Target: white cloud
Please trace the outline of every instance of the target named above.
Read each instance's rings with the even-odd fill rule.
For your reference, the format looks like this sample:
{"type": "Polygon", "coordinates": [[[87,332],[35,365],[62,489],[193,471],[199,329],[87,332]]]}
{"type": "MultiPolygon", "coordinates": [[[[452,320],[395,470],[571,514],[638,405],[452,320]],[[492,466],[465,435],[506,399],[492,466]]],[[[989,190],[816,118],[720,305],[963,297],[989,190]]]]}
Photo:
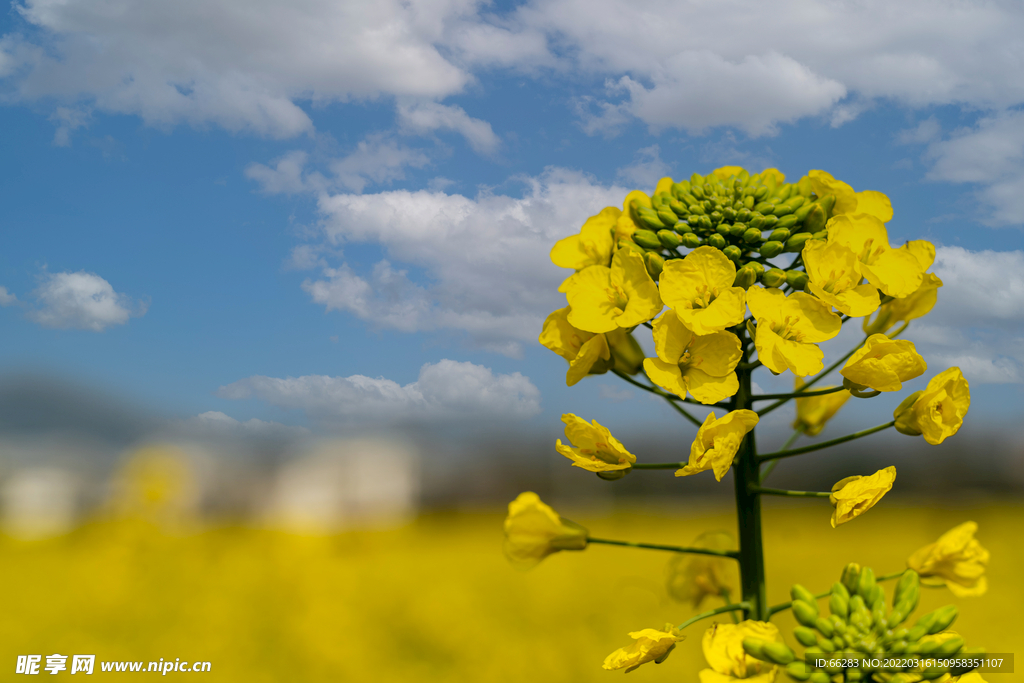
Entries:
{"type": "Polygon", "coordinates": [[[417,381],[403,386],[389,379],[362,376],[336,377],[317,375],[283,378],[253,376],[220,388],[217,396],[230,399],[258,398],[283,409],[300,410],[313,419],[325,423],[348,422],[355,420],[395,421],[416,420],[449,420],[482,417],[516,420],[533,416],[539,412],[539,390],[521,373],[495,374],[488,368],[467,362],[459,362],[445,359],[435,364],[427,364],[422,367],[417,381]]]}
{"type": "Polygon", "coordinates": [[[298,437],[308,434],[309,430],[302,427],[291,426],[272,421],[266,421],[253,418],[243,422],[233,418],[220,411],[208,411],[183,421],[182,427],[187,431],[194,432],[205,435],[220,436],[267,437],[298,437]]]}
{"type": "Polygon", "coordinates": [[[660,178],[670,174],[671,167],[660,158],[660,149],[657,144],[637,151],[635,162],[617,171],[617,177],[623,180],[628,185],[653,188],[660,178]]]}
{"type": "Polygon", "coordinates": [[[429,191],[394,191],[363,195],[351,194],[321,195],[319,201],[324,239],[330,247],[352,242],[377,242],[385,248],[388,259],[375,265],[371,273],[361,274],[346,265],[324,268],[319,277],[309,279],[302,285],[315,301],[332,310],[346,310],[381,327],[406,331],[449,329],[467,331],[477,345],[517,357],[520,341],[535,341],[545,315],[565,302],[556,289],[567,272],[552,265],[547,255],[556,240],[576,232],[588,216],[606,206],[620,204],[626,188],[598,186],[586,176],[562,169],[548,169],[540,178],[522,178],[528,189],[521,198],[483,192],[474,198],[429,191]],[[391,263],[402,263],[422,271],[421,281],[391,263]]]}
{"type": "Polygon", "coordinates": [[[142,303],[135,304],[127,295],[116,293],[108,282],[96,274],[80,271],[75,273],[67,272],[48,274],[43,283],[34,293],[40,307],[30,312],[28,317],[44,327],[63,329],[71,328],[86,329],[99,332],[110,326],[125,324],[131,316],[142,316],[148,307],[142,303]]]}
{"type": "Polygon", "coordinates": [[[433,102],[422,102],[415,104],[403,103],[398,105],[398,120],[403,129],[420,134],[426,134],[438,130],[450,130],[461,134],[475,151],[482,154],[493,154],[500,146],[500,139],[494,133],[489,123],[469,116],[461,107],[444,105],[433,102]]]}
{"type": "Polygon", "coordinates": [[[9,292],[5,287],[0,287],[0,307],[6,307],[17,303],[17,298],[14,294],[9,292]]]}
{"type": "Polygon", "coordinates": [[[309,156],[305,151],[296,150],[288,153],[277,159],[273,167],[257,163],[252,163],[243,171],[246,177],[259,183],[263,192],[270,194],[297,194],[307,192],[312,189],[310,184],[303,176],[303,172],[309,156]]]}
{"type": "Polygon", "coordinates": [[[54,114],[50,116],[50,121],[56,123],[57,126],[52,143],[55,146],[70,146],[70,141],[71,133],[79,128],[87,125],[90,119],[90,112],[86,109],[73,108],[60,106],[56,108],[54,114]]]}

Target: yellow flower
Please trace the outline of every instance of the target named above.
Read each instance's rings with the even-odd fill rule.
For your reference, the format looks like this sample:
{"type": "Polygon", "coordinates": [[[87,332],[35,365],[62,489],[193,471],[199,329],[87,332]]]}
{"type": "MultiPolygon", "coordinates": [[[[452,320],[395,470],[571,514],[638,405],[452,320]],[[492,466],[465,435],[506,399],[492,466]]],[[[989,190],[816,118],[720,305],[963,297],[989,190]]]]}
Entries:
{"type": "Polygon", "coordinates": [[[916,551],[907,561],[907,566],[920,574],[922,578],[935,577],[943,579],[947,587],[958,597],[967,597],[980,596],[987,591],[987,582],[984,572],[989,559],[989,553],[974,537],[978,527],[974,521],[968,521],[943,534],[938,540],[916,551]]]}
{"type": "Polygon", "coordinates": [[[719,482],[729,469],[744,437],[757,423],[759,418],[756,413],[750,410],[741,409],[729,412],[718,421],[713,412],[709,414],[699,429],[691,448],[688,464],[676,471],[675,476],[687,476],[711,469],[719,482]]]}
{"type": "MultiPolygon", "coordinates": [[[[691,603],[693,608],[697,610],[707,596],[723,597],[723,593],[731,591],[739,584],[738,565],[736,561],[730,558],[693,554],[677,553],[669,562],[667,568],[667,589],[670,596],[679,601],[691,603]]],[[[736,551],[736,542],[730,534],[723,532],[705,532],[691,543],[691,547],[725,551],[736,551]]]]}
{"type": "Polygon", "coordinates": [[[767,181],[773,177],[776,185],[782,185],[785,181],[785,174],[775,168],[769,168],[762,171],[759,175],[763,181],[767,181]]]}
{"type": "Polygon", "coordinates": [[[664,308],[656,285],[648,273],[641,256],[635,252],[623,249],[615,252],[611,267],[596,265],[589,266],[570,278],[566,284],[566,293],[570,308],[567,318],[568,322],[576,328],[594,333],[609,332],[618,328],[630,328],[655,317],[664,308]]]}
{"type": "Polygon", "coordinates": [[[831,311],[831,306],[808,294],[797,291],[787,296],[779,289],[754,286],[747,290],[747,302],[752,314],[757,321],[755,344],[760,362],[778,375],[789,368],[795,375],[804,376],[819,373],[823,368],[823,353],[815,344],[836,337],[841,327],[841,318],[831,311]]]}
{"type": "Polygon", "coordinates": [[[854,192],[853,188],[845,182],[836,179],[828,173],[820,170],[812,170],[808,174],[813,192],[819,196],[834,195],[837,199],[831,214],[835,215],[861,213],[869,214],[884,222],[891,220],[893,213],[889,198],[881,192],[871,191],[854,192]]]}
{"type": "Polygon", "coordinates": [[[738,380],[734,371],[742,355],[740,342],[736,335],[724,331],[701,336],[695,335],[682,323],[674,311],[668,310],[653,322],[653,335],[658,358],[645,358],[643,366],[646,373],[653,383],[685,399],[688,392],[704,404],[713,404],[738,392],[738,380]]]}
{"type": "Polygon", "coordinates": [[[623,203],[623,209],[616,222],[615,226],[616,230],[614,238],[616,242],[620,239],[628,239],[640,227],[635,223],[636,215],[636,207],[639,206],[653,207],[651,199],[647,194],[639,190],[635,190],[627,194],[623,203]]]}
{"type": "Polygon", "coordinates": [[[678,642],[686,638],[671,624],[666,624],[663,631],[652,629],[645,629],[627,634],[637,641],[608,655],[604,661],[602,667],[607,670],[626,668],[626,674],[645,663],[652,661],[661,664],[678,642]]]}
{"type": "Polygon", "coordinates": [[[505,537],[504,550],[506,556],[515,567],[522,569],[529,568],[554,552],[561,550],[582,550],[587,546],[588,531],[581,526],[562,518],[551,508],[542,502],[534,492],[523,492],[509,506],[509,512],[504,524],[505,537]]]}
{"type": "Polygon", "coordinates": [[[733,176],[737,176],[746,169],[739,166],[724,166],[713,170],[713,175],[720,180],[727,180],[733,176]]]}
{"type": "Polygon", "coordinates": [[[922,317],[931,311],[937,300],[937,289],[943,286],[942,280],[932,273],[925,273],[919,288],[908,296],[895,299],[884,304],[880,307],[874,321],[865,318],[863,325],[864,332],[869,334],[881,332],[885,333],[899,322],[907,322],[922,317]]]}
{"type": "Polygon", "coordinates": [[[666,303],[690,330],[699,335],[711,334],[742,322],[744,315],[744,290],[740,287],[732,287],[737,272],[734,263],[719,250],[710,246],[702,246],[692,251],[683,259],[675,259],[667,262],[659,280],[660,293],[666,303]]]}
{"type": "Polygon", "coordinates": [[[901,433],[909,435],[923,435],[927,443],[934,445],[940,444],[946,438],[953,435],[958,431],[969,408],[970,402],[969,384],[957,366],[946,370],[932,378],[929,382],[926,389],[910,395],[894,410],[895,428],[901,433]]]}
{"type": "Polygon", "coordinates": [[[891,340],[883,334],[875,334],[868,337],[863,346],[853,354],[842,369],[841,374],[854,384],[880,391],[898,391],[902,389],[902,382],[918,377],[927,370],[927,364],[917,352],[913,342],[906,340],[891,340]]]}
{"type": "Polygon", "coordinates": [[[542,333],[539,338],[540,343],[569,361],[570,366],[566,376],[566,384],[571,387],[588,374],[600,374],[607,371],[612,365],[610,349],[605,335],[587,332],[574,327],[568,322],[569,306],[550,313],[545,321],[542,333]]]}
{"type": "Polygon", "coordinates": [[[768,622],[747,620],[737,624],[714,624],[705,634],[702,641],[704,657],[711,668],[702,670],[699,674],[701,683],[731,683],[741,678],[752,683],[771,683],[775,678],[778,668],[770,663],[759,660],[747,654],[742,645],[744,639],[753,638],[768,642],[783,642],[777,626],[768,622]]]}
{"type": "Polygon", "coordinates": [[[587,219],[578,235],[573,235],[558,241],[552,249],[550,255],[552,262],[557,266],[579,270],[591,265],[609,266],[611,260],[614,244],[612,232],[622,211],[615,207],[607,207],[598,214],[587,219]]]}
{"type": "Polygon", "coordinates": [[[805,244],[802,254],[809,280],[808,289],[817,297],[833,306],[843,313],[852,317],[868,316],[878,308],[880,300],[876,287],[868,283],[860,284],[862,277],[859,269],[856,255],[847,247],[838,243],[821,240],[810,240],[805,244]]]}
{"type": "Polygon", "coordinates": [[[898,298],[909,296],[920,287],[926,266],[922,266],[917,248],[904,247],[897,249],[890,248],[886,227],[877,217],[866,214],[853,214],[834,217],[827,223],[828,243],[838,243],[850,249],[856,254],[858,261],[857,268],[868,281],[887,295],[898,298]]]}
{"type": "Polygon", "coordinates": [[[835,484],[832,488],[832,494],[829,499],[835,509],[832,516],[831,523],[834,528],[859,516],[877,504],[886,493],[891,489],[896,476],[896,468],[891,466],[880,470],[869,476],[855,476],[846,478],[835,484]]]}
{"type": "Polygon", "coordinates": [[[631,453],[613,436],[607,428],[601,425],[595,420],[589,423],[573,414],[562,414],[562,421],[566,424],[565,435],[576,447],[562,444],[560,439],[556,441],[556,451],[573,461],[573,465],[594,472],[600,472],[616,470],[628,470],[637,458],[631,453]]]}
{"type": "MultiPolygon", "coordinates": [[[[833,417],[851,396],[850,391],[842,390],[833,393],[796,399],[796,410],[797,416],[792,426],[795,429],[799,429],[808,436],[815,436],[821,432],[827,421],[833,417]]],[[[804,384],[801,378],[795,377],[795,390],[799,390],[804,384]]],[[[820,389],[834,388],[831,386],[824,386],[820,389]]]]}

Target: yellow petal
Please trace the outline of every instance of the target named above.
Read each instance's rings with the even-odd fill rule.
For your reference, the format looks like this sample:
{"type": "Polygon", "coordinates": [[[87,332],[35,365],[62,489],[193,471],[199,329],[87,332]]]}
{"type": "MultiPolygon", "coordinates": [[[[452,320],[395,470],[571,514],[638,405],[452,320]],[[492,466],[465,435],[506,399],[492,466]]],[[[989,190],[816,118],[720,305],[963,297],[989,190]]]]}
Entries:
{"type": "Polygon", "coordinates": [[[891,466],[878,471],[872,475],[864,477],[860,476],[848,478],[834,487],[830,499],[835,507],[831,522],[833,528],[840,524],[845,523],[861,515],[874,506],[891,489],[896,477],[896,468],[891,466]]]}
{"type": "Polygon", "coordinates": [[[658,358],[667,363],[678,363],[695,335],[681,322],[674,310],[669,309],[653,322],[653,328],[652,332],[658,358]]]}
{"type": "Polygon", "coordinates": [[[638,253],[628,250],[618,250],[613,257],[610,277],[612,285],[621,287],[627,298],[627,304],[624,311],[615,318],[616,326],[626,328],[630,328],[653,319],[664,307],[656,285],[648,273],[642,257],[638,253]]]}
{"type": "Polygon", "coordinates": [[[887,295],[898,298],[911,295],[921,286],[924,273],[919,261],[911,252],[900,249],[891,249],[876,258],[873,263],[863,265],[862,269],[869,282],[887,295]]]}
{"type": "Polygon", "coordinates": [[[687,385],[689,392],[694,398],[702,403],[710,405],[735,395],[739,388],[738,378],[735,372],[731,372],[723,377],[711,375],[698,368],[688,367],[683,374],[683,381],[687,385]]]}
{"type": "Polygon", "coordinates": [[[570,366],[566,376],[567,386],[573,386],[594,370],[600,360],[610,360],[610,351],[605,334],[594,336],[583,344],[578,355],[570,361],[570,366]]]}
{"type": "Polygon", "coordinates": [[[733,176],[737,176],[745,170],[743,167],[737,166],[723,166],[713,170],[714,176],[720,180],[727,180],[733,176]]]}
{"type": "Polygon", "coordinates": [[[625,300],[620,301],[608,295],[611,288],[611,269],[605,266],[595,265],[583,269],[574,276],[566,294],[570,310],[567,319],[572,326],[585,331],[596,333],[608,332],[617,328],[616,319],[622,312],[625,300]]]}
{"type": "Polygon", "coordinates": [[[857,200],[855,212],[873,215],[883,222],[887,222],[891,220],[893,216],[893,212],[891,203],[889,199],[884,193],[868,190],[859,192],[855,195],[857,200]]]}
{"type": "Polygon", "coordinates": [[[802,377],[819,373],[823,368],[823,353],[816,345],[785,339],[772,330],[767,320],[758,320],[755,341],[759,360],[777,374],[790,370],[796,375],[802,377]]]}
{"type": "Polygon", "coordinates": [[[656,385],[669,392],[683,398],[687,396],[687,387],[678,364],[666,362],[658,358],[646,358],[643,363],[644,370],[649,379],[656,385]]]}
{"type": "Polygon", "coordinates": [[[721,377],[733,372],[742,357],[741,344],[739,338],[731,332],[724,331],[705,335],[694,336],[689,347],[690,358],[688,365],[712,376],[721,377]]]}
{"type": "Polygon", "coordinates": [[[898,391],[902,389],[902,382],[918,377],[927,370],[927,365],[923,358],[917,353],[914,344],[908,340],[891,340],[883,334],[874,334],[851,356],[841,371],[842,375],[854,383],[880,391],[898,391]]]}

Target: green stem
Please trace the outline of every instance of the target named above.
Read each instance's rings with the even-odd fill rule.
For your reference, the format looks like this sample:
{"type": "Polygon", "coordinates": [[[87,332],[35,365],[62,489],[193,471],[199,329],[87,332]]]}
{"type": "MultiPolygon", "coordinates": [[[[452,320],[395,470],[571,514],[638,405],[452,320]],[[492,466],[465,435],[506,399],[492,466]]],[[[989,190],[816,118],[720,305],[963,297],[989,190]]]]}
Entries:
{"type": "Polygon", "coordinates": [[[822,389],[814,391],[807,391],[799,390],[792,393],[764,394],[752,396],[751,400],[756,401],[761,400],[785,398],[785,399],[796,398],[801,398],[825,395],[844,390],[844,387],[840,386],[826,389],[822,389]]]}
{"type": "Polygon", "coordinates": [[[685,462],[671,462],[669,463],[635,463],[632,465],[632,469],[678,469],[689,463],[685,462]]]}
{"type": "Polygon", "coordinates": [[[594,543],[621,546],[674,552],[691,554],[708,555],[731,558],[736,559],[739,554],[735,551],[723,551],[703,548],[672,546],[668,545],[641,543],[595,538],[588,538],[588,543],[594,543]]]}
{"type": "MultiPolygon", "coordinates": [[[[756,447],[755,429],[751,429],[742,440],[732,467],[734,480],[740,548],[739,554],[741,583],[741,598],[750,606],[745,611],[745,618],[765,621],[767,615],[760,493],[750,490],[760,482],[759,463],[756,447]]],[[[731,410],[749,409],[751,405],[751,370],[742,370],[738,372],[739,388],[732,401],[731,410]]],[[[748,360],[749,349],[744,348],[744,361],[748,360]]]]}
{"type": "Polygon", "coordinates": [[[895,425],[895,420],[885,424],[827,441],[800,448],[789,450],[784,450],[760,456],[760,461],[764,461],[793,456],[818,450],[850,441],[881,431],[895,425]]]}
{"type": "Polygon", "coordinates": [[[742,602],[723,606],[710,610],[694,616],[679,625],[678,629],[682,630],[691,625],[701,620],[727,612],[744,611],[749,610],[750,606],[747,602],[742,602]]]}
{"type": "Polygon", "coordinates": [[[793,397],[797,397],[801,395],[847,360],[863,345],[867,338],[866,336],[859,344],[842,357],[802,386],[800,390],[796,392],[789,398],[782,398],[769,406],[757,412],[760,417],[774,410],[789,401],[793,397]]]}
{"type": "MultiPolygon", "coordinates": [[[[777,466],[780,460],[776,459],[770,462],[763,470],[761,473],[759,482],[763,484],[764,482],[777,466]]],[[[797,428],[784,444],[780,450],[783,451],[787,450],[803,432],[801,428],[797,428]]]]}
{"type": "Polygon", "coordinates": [[[822,497],[826,498],[832,495],[828,492],[804,491],[787,490],[783,489],[766,488],[757,486],[750,489],[765,495],[771,495],[793,497],[822,497]]]}

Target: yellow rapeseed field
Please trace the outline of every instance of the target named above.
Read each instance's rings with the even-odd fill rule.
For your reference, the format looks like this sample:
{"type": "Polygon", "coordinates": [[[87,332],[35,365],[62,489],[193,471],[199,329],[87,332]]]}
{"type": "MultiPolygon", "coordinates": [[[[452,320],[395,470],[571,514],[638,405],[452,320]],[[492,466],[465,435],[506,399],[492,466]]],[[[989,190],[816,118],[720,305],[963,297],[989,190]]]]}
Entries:
{"type": "MultiPolygon", "coordinates": [[[[5,588],[0,619],[0,680],[11,680],[18,654],[75,654],[97,654],[97,678],[152,680],[156,674],[100,673],[100,661],[206,660],[212,662],[212,673],[168,673],[168,678],[212,681],[551,682],[612,681],[624,674],[603,671],[599,665],[608,653],[628,643],[627,631],[681,622],[694,611],[669,599],[663,583],[668,553],[604,546],[556,554],[528,573],[513,571],[501,554],[503,511],[428,514],[401,528],[313,537],[246,528],[163,528],[137,521],[96,521],[62,537],[32,542],[0,537],[0,580],[5,588]]],[[[1014,652],[1024,640],[1024,546],[1019,539],[1024,507],[1016,503],[939,506],[888,501],[854,522],[833,530],[829,524],[830,507],[817,501],[782,502],[766,509],[765,527],[770,600],[788,600],[788,585],[798,581],[815,591],[827,590],[847,561],[858,561],[882,574],[902,568],[907,555],[960,522],[971,519],[980,523],[979,539],[991,552],[988,593],[980,598],[957,600],[945,589],[924,592],[922,611],[955,601],[963,611],[953,628],[990,652],[1014,652]]],[[[588,526],[597,537],[685,544],[706,530],[733,528],[727,507],[699,513],[680,511],[621,510],[598,518],[558,511],[588,526]]],[[[695,681],[702,664],[700,637],[710,621],[688,628],[688,637],[662,666],[642,666],[629,680],[695,681]]],[[[786,613],[776,620],[787,634],[793,623],[786,613]]]]}

